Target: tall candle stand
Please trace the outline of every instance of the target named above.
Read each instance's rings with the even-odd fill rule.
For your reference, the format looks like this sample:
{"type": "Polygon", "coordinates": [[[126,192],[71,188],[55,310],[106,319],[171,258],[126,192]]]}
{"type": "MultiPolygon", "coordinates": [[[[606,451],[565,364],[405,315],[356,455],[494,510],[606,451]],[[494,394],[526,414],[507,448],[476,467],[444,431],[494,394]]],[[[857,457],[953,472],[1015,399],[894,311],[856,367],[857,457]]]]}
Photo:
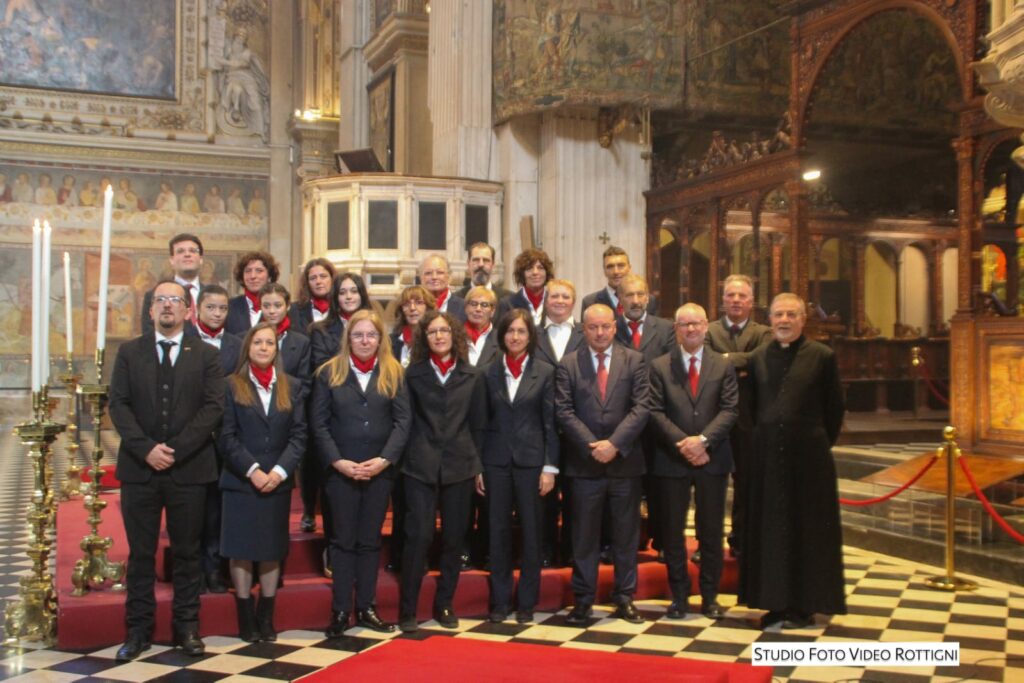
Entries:
{"type": "Polygon", "coordinates": [[[77,389],[83,375],[74,373],[72,357],[70,353],[66,357],[66,371],[57,378],[66,385],[69,403],[67,417],[66,443],[65,448],[67,453],[68,465],[60,492],[60,500],[67,500],[82,494],[81,468],[78,464],[77,457],[80,449],[78,425],[79,411],[77,389]]]}
{"type": "Polygon", "coordinates": [[[117,591],[124,590],[123,580],[125,572],[125,563],[109,561],[108,552],[113,543],[113,538],[99,536],[98,528],[102,521],[101,514],[107,504],[100,496],[100,484],[103,472],[100,466],[103,455],[100,426],[109,396],[109,385],[102,383],[104,349],[96,349],[97,384],[79,384],[77,391],[90,404],[93,421],[94,435],[92,458],[94,466],[90,472],[91,484],[86,486],[84,505],[89,512],[88,522],[92,531],[82,539],[80,546],[85,555],[77,561],[72,574],[73,596],[84,596],[90,589],[100,587],[108,580],[113,582],[111,589],[117,591]]]}
{"type": "Polygon", "coordinates": [[[46,474],[52,443],[66,426],[49,421],[45,388],[32,394],[33,418],[14,427],[21,444],[26,445],[33,468],[33,492],[27,516],[31,537],[27,553],[33,563],[31,573],[20,580],[19,600],[9,602],[5,610],[5,635],[7,643],[15,643],[20,640],[42,641],[45,645],[53,645],[56,633],[56,595],[53,577],[48,571],[49,554],[53,543],[47,531],[52,514],[47,505],[52,499],[46,474]]]}

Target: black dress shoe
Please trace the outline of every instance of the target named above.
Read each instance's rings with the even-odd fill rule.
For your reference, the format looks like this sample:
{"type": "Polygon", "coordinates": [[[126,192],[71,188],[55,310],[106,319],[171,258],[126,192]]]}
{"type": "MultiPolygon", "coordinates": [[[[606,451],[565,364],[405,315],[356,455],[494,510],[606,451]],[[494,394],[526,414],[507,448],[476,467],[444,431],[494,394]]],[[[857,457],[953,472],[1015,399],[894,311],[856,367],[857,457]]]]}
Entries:
{"type": "Polygon", "coordinates": [[[725,617],[725,611],[717,601],[713,601],[709,603],[702,603],[701,612],[704,617],[714,620],[719,620],[725,617]]]}
{"type": "Polygon", "coordinates": [[[574,606],[566,618],[566,623],[573,625],[586,626],[589,622],[591,615],[591,609],[588,607],[574,606]]]}
{"type": "Polygon", "coordinates": [[[688,611],[688,604],[684,601],[673,601],[666,610],[665,617],[672,620],[681,620],[686,619],[688,611]]]}
{"type": "Polygon", "coordinates": [[[142,652],[150,649],[151,645],[150,641],[141,636],[129,635],[128,639],[118,650],[115,656],[115,660],[121,662],[131,661],[138,657],[142,652]]]}
{"type": "Polygon", "coordinates": [[[524,624],[532,622],[534,618],[533,610],[518,610],[516,613],[516,622],[519,624],[524,624]]]}
{"type": "Polygon", "coordinates": [[[326,638],[337,638],[342,636],[349,627],[349,613],[344,611],[332,611],[332,617],[331,622],[325,631],[326,638]]]}
{"type": "Polygon", "coordinates": [[[185,654],[190,656],[197,657],[205,654],[205,646],[203,642],[195,631],[188,631],[188,632],[177,634],[174,638],[174,647],[180,647],[185,654]]]}
{"type": "Polygon", "coordinates": [[[760,628],[765,629],[777,624],[783,622],[786,618],[785,612],[773,610],[768,612],[760,618],[760,628]]]}
{"type": "Polygon", "coordinates": [[[793,611],[788,613],[783,623],[783,629],[800,629],[809,627],[815,623],[814,615],[793,611]]]}
{"type": "Polygon", "coordinates": [[[418,631],[418,624],[415,616],[410,616],[406,615],[404,616],[400,616],[398,626],[403,633],[414,633],[418,631]]]}
{"type": "Polygon", "coordinates": [[[376,612],[372,606],[364,610],[357,611],[357,625],[364,627],[377,632],[386,633],[390,633],[395,631],[395,625],[385,622],[376,612]]]}
{"type": "Polygon", "coordinates": [[[316,529],[315,515],[303,514],[300,523],[300,531],[306,533],[313,533],[316,529]]]}
{"type": "Polygon", "coordinates": [[[502,623],[508,618],[509,612],[508,608],[494,608],[489,612],[488,620],[492,623],[502,623]]]}
{"type": "Polygon", "coordinates": [[[630,623],[639,624],[645,621],[643,617],[636,608],[632,601],[628,601],[619,605],[611,616],[617,618],[624,620],[630,623]]]}
{"type": "Polygon", "coordinates": [[[217,594],[223,594],[227,592],[228,587],[222,579],[219,572],[210,572],[205,578],[205,584],[210,593],[217,594]]]}
{"type": "Polygon", "coordinates": [[[468,571],[473,569],[469,553],[462,553],[460,556],[460,571],[468,571]]]}
{"type": "Polygon", "coordinates": [[[385,571],[392,573],[398,573],[400,570],[400,562],[397,562],[389,560],[385,566],[385,571]]]}
{"type": "Polygon", "coordinates": [[[435,607],[433,611],[433,617],[436,622],[444,628],[453,629],[458,628],[459,622],[458,618],[450,606],[444,607],[435,607]]]}

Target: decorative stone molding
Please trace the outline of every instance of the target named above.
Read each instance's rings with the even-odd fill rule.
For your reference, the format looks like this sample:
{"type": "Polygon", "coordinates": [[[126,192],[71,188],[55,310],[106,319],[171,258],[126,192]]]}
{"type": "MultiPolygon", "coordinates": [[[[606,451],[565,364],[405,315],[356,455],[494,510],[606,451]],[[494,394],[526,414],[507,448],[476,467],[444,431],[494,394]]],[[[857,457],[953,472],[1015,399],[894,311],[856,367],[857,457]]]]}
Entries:
{"type": "Polygon", "coordinates": [[[981,86],[988,90],[984,103],[986,112],[1000,124],[1017,128],[1024,128],[1024,5],[1016,7],[1003,23],[988,34],[991,47],[987,56],[982,60],[973,64],[981,86]]]}

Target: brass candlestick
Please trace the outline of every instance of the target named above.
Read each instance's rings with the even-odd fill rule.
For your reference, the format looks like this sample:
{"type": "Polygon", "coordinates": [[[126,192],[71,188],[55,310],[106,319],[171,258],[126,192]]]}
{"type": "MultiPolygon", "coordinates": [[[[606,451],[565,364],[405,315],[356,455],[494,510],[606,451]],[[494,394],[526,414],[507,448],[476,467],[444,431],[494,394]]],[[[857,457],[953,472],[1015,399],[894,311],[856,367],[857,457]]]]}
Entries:
{"type": "Polygon", "coordinates": [[[27,516],[32,537],[27,553],[33,563],[31,574],[20,579],[19,600],[9,602],[5,610],[5,635],[8,644],[21,640],[41,641],[48,646],[55,642],[56,610],[56,596],[53,577],[48,571],[49,554],[53,543],[47,531],[52,513],[47,507],[47,499],[51,500],[46,473],[51,444],[63,430],[65,426],[38,418],[44,410],[45,392],[40,390],[32,395],[35,418],[16,426],[15,433],[26,447],[33,466],[34,482],[32,497],[27,516]]]}
{"type": "Polygon", "coordinates": [[[93,468],[89,473],[93,482],[84,491],[84,506],[89,512],[88,522],[92,531],[82,539],[80,546],[84,552],[84,556],[76,562],[72,575],[72,582],[75,587],[71,594],[75,596],[83,596],[92,588],[101,587],[107,579],[113,582],[112,589],[116,591],[124,590],[122,582],[125,572],[124,562],[111,562],[106,554],[114,542],[111,537],[101,537],[98,532],[102,511],[108,503],[100,498],[100,483],[103,473],[100,465],[103,455],[101,436],[101,421],[109,396],[109,385],[102,383],[103,349],[96,349],[97,384],[80,384],[77,390],[91,406],[94,430],[93,453],[93,468]]]}
{"type": "Polygon", "coordinates": [[[67,453],[68,465],[60,492],[60,500],[66,500],[82,494],[81,468],[76,461],[80,449],[78,424],[79,412],[77,388],[83,375],[74,373],[72,357],[70,353],[66,357],[66,372],[58,377],[64,383],[67,389],[69,403],[67,417],[66,443],[65,448],[67,453]]]}

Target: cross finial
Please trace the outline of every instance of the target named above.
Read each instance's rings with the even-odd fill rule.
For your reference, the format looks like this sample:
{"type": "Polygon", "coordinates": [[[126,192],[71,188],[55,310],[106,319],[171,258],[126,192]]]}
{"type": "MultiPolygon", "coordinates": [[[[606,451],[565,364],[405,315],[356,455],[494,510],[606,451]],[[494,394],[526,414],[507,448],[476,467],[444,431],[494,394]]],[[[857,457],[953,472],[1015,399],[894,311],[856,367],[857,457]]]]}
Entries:
{"type": "Polygon", "coordinates": [[[602,244],[607,245],[611,241],[611,237],[607,233],[605,230],[598,238],[602,243],[602,244]]]}

